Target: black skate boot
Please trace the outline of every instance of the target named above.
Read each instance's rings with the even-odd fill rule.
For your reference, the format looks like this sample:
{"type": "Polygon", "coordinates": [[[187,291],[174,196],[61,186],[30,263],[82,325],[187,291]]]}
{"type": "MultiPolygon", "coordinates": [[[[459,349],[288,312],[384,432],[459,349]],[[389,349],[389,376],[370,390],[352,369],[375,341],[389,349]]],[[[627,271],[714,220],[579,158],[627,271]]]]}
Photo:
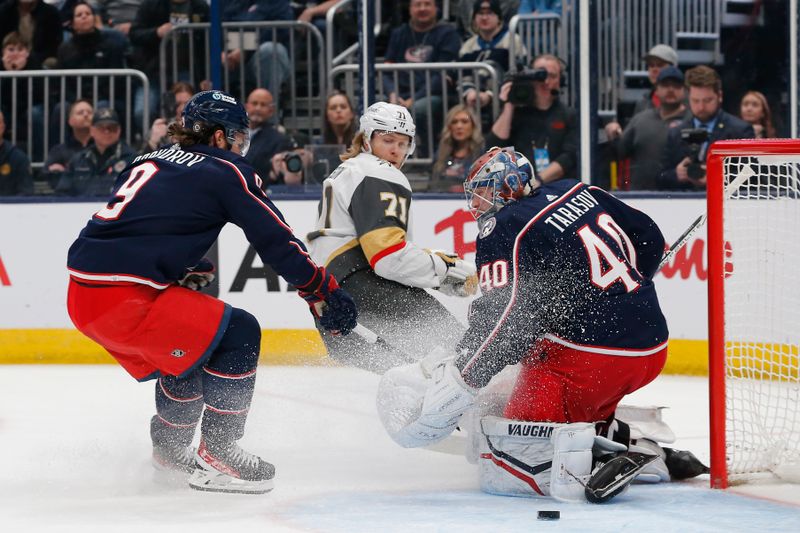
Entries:
{"type": "Polygon", "coordinates": [[[665,463],[673,480],[682,480],[692,478],[701,474],[705,474],[709,473],[709,468],[702,463],[692,452],[663,447],[666,454],[665,463]]]}
{"type": "Polygon", "coordinates": [[[193,471],[189,479],[189,484],[193,489],[207,491],[237,493],[262,494],[272,490],[275,471],[274,466],[255,455],[247,452],[240,448],[235,442],[215,443],[202,439],[194,459],[195,463],[193,471]]]}

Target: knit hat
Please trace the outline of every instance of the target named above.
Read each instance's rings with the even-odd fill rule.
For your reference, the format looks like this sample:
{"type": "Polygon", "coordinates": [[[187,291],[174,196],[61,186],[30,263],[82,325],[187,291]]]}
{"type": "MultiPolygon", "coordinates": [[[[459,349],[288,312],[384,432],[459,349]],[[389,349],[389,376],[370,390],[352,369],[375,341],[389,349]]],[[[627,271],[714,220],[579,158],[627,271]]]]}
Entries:
{"type": "Polygon", "coordinates": [[[472,15],[473,19],[480,10],[486,8],[490,9],[493,12],[500,18],[502,19],[502,12],[499,0],[477,0],[474,2],[472,15]]]}

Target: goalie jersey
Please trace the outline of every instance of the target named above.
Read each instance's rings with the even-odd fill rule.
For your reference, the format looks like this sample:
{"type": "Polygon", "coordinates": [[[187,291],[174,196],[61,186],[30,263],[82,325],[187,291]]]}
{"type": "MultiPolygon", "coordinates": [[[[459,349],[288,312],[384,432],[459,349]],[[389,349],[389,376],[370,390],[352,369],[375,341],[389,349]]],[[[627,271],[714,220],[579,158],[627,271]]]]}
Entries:
{"type": "Polygon", "coordinates": [[[430,254],[413,243],[411,232],[412,222],[411,187],[404,174],[389,163],[369,153],[361,153],[355,157],[345,161],[323,182],[323,193],[315,230],[308,235],[310,254],[317,263],[325,265],[338,280],[343,281],[352,273],[371,268],[381,277],[409,286],[424,288],[439,287],[439,280],[430,254]]]}
{"type": "Polygon", "coordinates": [[[480,388],[507,365],[515,364],[533,352],[537,340],[544,339],[576,350],[615,356],[645,356],[656,352],[666,347],[668,332],[652,280],[664,251],[665,241],[655,222],[643,213],[630,207],[601,189],[572,180],[560,180],[537,188],[533,194],[505,206],[483,224],[477,242],[476,262],[483,295],[471,305],[468,330],[458,347],[459,355],[456,362],[468,384],[480,388]]]}
{"type": "Polygon", "coordinates": [[[75,279],[102,282],[135,282],[162,289],[183,278],[189,268],[194,267],[212,245],[225,224],[231,222],[241,227],[265,264],[269,264],[289,282],[300,288],[320,280],[321,270],[310,258],[302,242],[295,237],[282,215],[261,189],[261,180],[245,159],[229,151],[197,145],[181,151],[177,145],[137,157],[118,177],[109,203],[92,217],[68,251],[68,270],[75,279]]]}

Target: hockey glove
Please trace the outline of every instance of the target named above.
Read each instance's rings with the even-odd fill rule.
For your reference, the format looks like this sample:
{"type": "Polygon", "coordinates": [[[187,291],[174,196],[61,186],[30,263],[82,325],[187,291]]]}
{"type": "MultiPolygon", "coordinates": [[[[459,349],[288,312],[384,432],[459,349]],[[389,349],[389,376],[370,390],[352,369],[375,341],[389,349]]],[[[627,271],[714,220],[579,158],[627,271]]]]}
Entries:
{"type": "Polygon", "coordinates": [[[215,277],[215,265],[207,258],[203,258],[195,266],[188,269],[186,275],[178,282],[180,286],[193,290],[199,290],[214,281],[215,277]]]}
{"type": "Polygon", "coordinates": [[[450,296],[455,296],[464,297],[476,294],[478,285],[477,271],[475,265],[462,259],[456,254],[435,250],[430,251],[435,271],[440,281],[439,291],[450,296]]]}
{"type": "Polygon", "coordinates": [[[348,335],[356,325],[358,312],[355,303],[349,293],[340,288],[334,276],[322,269],[323,281],[315,292],[298,291],[299,295],[306,300],[312,313],[319,321],[323,328],[335,334],[348,335]]]}

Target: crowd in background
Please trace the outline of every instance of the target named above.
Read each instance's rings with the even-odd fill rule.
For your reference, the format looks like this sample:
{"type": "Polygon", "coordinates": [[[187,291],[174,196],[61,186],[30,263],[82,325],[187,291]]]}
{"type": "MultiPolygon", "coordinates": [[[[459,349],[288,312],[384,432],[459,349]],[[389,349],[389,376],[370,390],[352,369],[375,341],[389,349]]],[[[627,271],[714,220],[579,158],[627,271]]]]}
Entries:
{"type": "MultiPolygon", "coordinates": [[[[145,100],[142,86],[135,90],[132,120],[146,133],[129,145],[122,138],[125,116],[120,93],[107,86],[93,87],[91,77],[67,94],[66,125],[57,123],[57,108],[45,123],[42,100],[16,97],[16,109],[11,109],[11,78],[0,78],[0,174],[0,195],[52,194],[74,196],[105,196],[111,191],[116,173],[138,154],[169,145],[168,124],[179,119],[183,106],[195,91],[210,88],[210,82],[186,69],[164,95],[159,93],[159,42],[171,29],[185,23],[209,21],[208,0],[98,0],[80,1],[6,0],[0,3],[0,35],[3,71],[51,69],[139,69],[150,79],[149,124],[143,124],[145,100]],[[49,150],[41,168],[32,169],[30,156],[39,157],[47,134],[49,150]],[[63,127],[66,132],[62,143],[53,142],[53,133],[63,127]],[[15,117],[11,136],[9,117],[15,117]]],[[[433,163],[412,170],[425,178],[414,182],[422,191],[459,192],[471,163],[490,146],[513,146],[529,158],[543,182],[577,176],[578,124],[576,111],[563,103],[566,63],[555,54],[543,53],[525,64],[521,37],[509,32],[508,22],[515,13],[561,13],[560,0],[451,0],[451,20],[443,20],[436,0],[410,0],[383,4],[387,31],[378,40],[380,60],[388,63],[487,62],[504,76],[513,64],[518,75],[501,83],[497,96],[485,77],[477,75],[423,84],[423,72],[392,78],[385,89],[389,100],[408,107],[417,117],[429,112],[428,120],[417,120],[417,139],[433,138],[434,143],[418,142],[418,155],[433,163]],[[496,118],[491,111],[494,98],[499,98],[500,110],[496,118]],[[444,87],[454,99],[424,87],[444,87]]],[[[604,125],[603,166],[613,162],[619,169],[618,188],[636,190],[703,190],[705,186],[705,157],[709,144],[720,139],[776,136],[769,98],[757,90],[747,90],[734,114],[723,111],[723,78],[713,67],[681,65],[676,51],[666,44],[656,43],[642,60],[652,88],[630,114],[621,113],[604,125]]],[[[226,47],[222,64],[231,71],[245,65],[244,87],[252,137],[249,159],[269,187],[320,183],[337,164],[337,155],[349,146],[358,128],[358,114],[351,94],[335,89],[327,96],[320,133],[312,137],[282,126],[281,110],[291,96],[286,90],[292,71],[284,41],[263,34],[257,53],[226,47]]],[[[223,4],[223,21],[300,20],[326,32],[325,15],[338,1],[232,0],[223,4]]],[[[178,44],[180,66],[190,65],[189,49],[204,60],[204,42],[189,43],[187,36],[178,44]]],[[[353,12],[336,18],[342,33],[356,32],[353,12]]]]}

